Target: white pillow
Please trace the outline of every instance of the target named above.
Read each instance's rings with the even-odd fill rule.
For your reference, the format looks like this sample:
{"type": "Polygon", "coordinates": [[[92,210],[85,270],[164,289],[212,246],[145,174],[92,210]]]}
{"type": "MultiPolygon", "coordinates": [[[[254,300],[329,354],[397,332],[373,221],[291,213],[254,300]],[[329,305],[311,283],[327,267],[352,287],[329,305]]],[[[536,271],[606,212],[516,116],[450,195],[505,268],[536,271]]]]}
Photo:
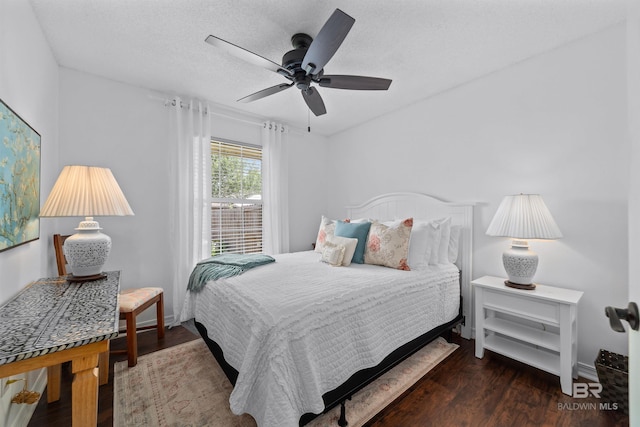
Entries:
{"type": "Polygon", "coordinates": [[[432,265],[435,265],[439,263],[439,255],[442,230],[441,224],[436,220],[429,222],[429,224],[434,230],[433,237],[431,240],[430,245],[431,250],[428,263],[432,265]]]}
{"type": "Polygon", "coordinates": [[[427,256],[427,252],[429,249],[429,231],[434,229],[428,223],[419,223],[413,225],[411,232],[409,244],[408,260],[408,264],[412,271],[427,266],[430,253],[427,256]]]}
{"type": "Polygon", "coordinates": [[[414,223],[411,233],[409,245],[408,264],[411,269],[415,270],[428,267],[431,255],[438,248],[439,242],[438,238],[439,234],[439,227],[431,222],[418,221],[414,223]]]}
{"type": "Polygon", "coordinates": [[[374,220],[370,218],[358,218],[356,219],[351,219],[347,222],[354,223],[362,223],[371,222],[374,220]]]}
{"type": "Polygon", "coordinates": [[[437,257],[438,261],[436,262],[440,264],[445,264],[449,263],[449,255],[448,255],[450,239],[451,229],[451,217],[442,218],[434,221],[440,225],[440,238],[437,257]]]}
{"type": "Polygon", "coordinates": [[[341,266],[344,258],[345,250],[345,245],[337,245],[329,241],[326,241],[323,246],[321,261],[329,264],[333,266],[341,266]]]}
{"type": "Polygon", "coordinates": [[[451,230],[449,243],[448,254],[448,260],[450,263],[454,263],[457,261],[459,250],[459,239],[462,226],[453,225],[455,226],[451,226],[451,230]]]}
{"type": "Polygon", "coordinates": [[[332,235],[327,237],[327,241],[337,245],[343,245],[345,248],[344,257],[342,263],[343,266],[348,266],[350,265],[357,246],[358,240],[357,238],[350,238],[339,236],[332,235]]]}

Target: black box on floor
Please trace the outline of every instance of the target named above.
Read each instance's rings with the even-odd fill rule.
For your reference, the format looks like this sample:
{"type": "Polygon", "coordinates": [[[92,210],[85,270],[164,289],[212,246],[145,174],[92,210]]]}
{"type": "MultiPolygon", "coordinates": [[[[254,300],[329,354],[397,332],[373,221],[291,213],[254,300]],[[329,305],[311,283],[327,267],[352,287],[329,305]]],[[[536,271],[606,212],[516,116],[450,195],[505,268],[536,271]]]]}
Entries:
{"type": "Polygon", "coordinates": [[[611,407],[628,414],[628,357],[601,349],[595,363],[596,369],[600,384],[602,385],[601,400],[610,404],[611,407]]]}

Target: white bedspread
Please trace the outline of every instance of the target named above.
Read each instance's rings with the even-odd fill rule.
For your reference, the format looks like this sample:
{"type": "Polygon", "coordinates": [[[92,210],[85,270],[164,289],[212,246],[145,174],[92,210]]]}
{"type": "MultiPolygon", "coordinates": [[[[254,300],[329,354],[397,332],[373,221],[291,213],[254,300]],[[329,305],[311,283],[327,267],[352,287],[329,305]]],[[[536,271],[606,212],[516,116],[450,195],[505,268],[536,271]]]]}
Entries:
{"type": "Polygon", "coordinates": [[[459,307],[458,269],[453,265],[432,266],[429,270],[406,272],[378,266],[352,264],[348,267],[332,267],[319,261],[320,254],[311,251],[276,256],[275,263],[248,271],[240,276],[208,283],[199,294],[188,293],[181,316],[182,322],[194,317],[206,327],[210,338],[220,345],[228,363],[240,373],[230,398],[231,409],[235,414],[250,413],[261,427],[282,426],[297,426],[299,417],[306,412],[320,413],[324,408],[322,395],[338,386],[360,369],[376,365],[393,350],[437,326],[456,317],[459,307]]]}

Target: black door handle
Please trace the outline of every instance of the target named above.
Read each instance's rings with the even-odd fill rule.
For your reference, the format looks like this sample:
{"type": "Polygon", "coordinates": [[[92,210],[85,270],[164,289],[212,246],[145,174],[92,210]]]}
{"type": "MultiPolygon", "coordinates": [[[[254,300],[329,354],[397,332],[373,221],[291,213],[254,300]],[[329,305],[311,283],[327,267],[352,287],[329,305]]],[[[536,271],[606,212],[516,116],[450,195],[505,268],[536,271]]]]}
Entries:
{"type": "Polygon", "coordinates": [[[605,315],[609,318],[611,327],[614,331],[621,332],[625,332],[625,330],[621,320],[626,320],[633,330],[639,330],[640,326],[640,321],[638,307],[635,302],[630,302],[627,309],[615,308],[608,305],[605,309],[605,315]]]}

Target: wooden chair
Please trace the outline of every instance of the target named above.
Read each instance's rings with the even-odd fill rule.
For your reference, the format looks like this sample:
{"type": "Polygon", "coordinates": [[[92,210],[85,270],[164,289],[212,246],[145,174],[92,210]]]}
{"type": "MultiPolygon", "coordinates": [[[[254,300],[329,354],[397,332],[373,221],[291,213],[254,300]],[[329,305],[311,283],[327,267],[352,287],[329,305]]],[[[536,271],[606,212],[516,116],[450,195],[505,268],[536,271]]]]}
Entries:
{"type": "MultiPolygon", "coordinates": [[[[136,288],[121,290],[119,297],[119,303],[120,319],[126,321],[126,329],[127,351],[115,351],[113,353],[126,352],[128,356],[128,366],[133,368],[137,363],[138,352],[137,343],[137,330],[143,330],[157,328],[157,335],[158,339],[164,338],[164,312],[163,289],[158,287],[147,287],[143,288],[136,288]],[[157,325],[142,327],[137,327],[137,316],[155,304],[156,306],[157,325]]],[[[69,235],[54,234],[53,239],[59,276],[63,276],[67,274],[66,266],[67,264],[63,250],[63,243],[69,235]]],[[[108,353],[106,359],[105,371],[108,380],[108,353]]],[[[100,375],[102,376],[102,365],[100,365],[100,375]]]]}

